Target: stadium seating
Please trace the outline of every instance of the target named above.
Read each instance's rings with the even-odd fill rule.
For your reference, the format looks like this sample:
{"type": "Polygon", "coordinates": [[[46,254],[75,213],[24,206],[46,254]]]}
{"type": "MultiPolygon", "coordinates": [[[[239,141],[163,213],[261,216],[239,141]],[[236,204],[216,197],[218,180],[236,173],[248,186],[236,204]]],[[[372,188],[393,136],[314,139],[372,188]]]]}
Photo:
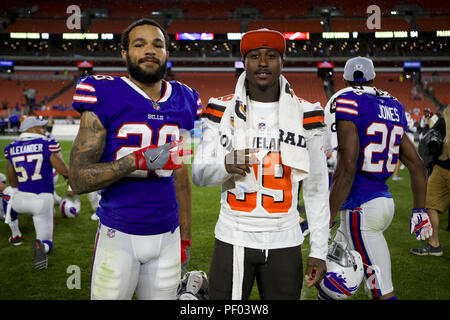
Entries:
{"type": "Polygon", "coordinates": [[[426,31],[445,30],[449,30],[450,28],[450,16],[442,17],[437,16],[439,17],[421,18],[417,18],[416,21],[422,31],[426,31]]]}
{"type": "MultiPolygon", "coordinates": [[[[345,19],[338,18],[334,19],[331,19],[330,23],[332,31],[337,32],[351,32],[355,31],[360,32],[372,32],[375,30],[369,30],[366,24],[368,19],[345,19]]],[[[384,18],[380,20],[380,29],[374,31],[408,31],[412,29],[405,19],[391,18],[384,18]]]]}
{"type": "MultiPolygon", "coordinates": [[[[17,105],[23,109],[26,103],[23,91],[28,88],[32,88],[36,90],[35,103],[41,103],[46,97],[48,98],[61,89],[70,84],[71,80],[11,80],[2,78],[0,81],[0,99],[6,99],[8,102],[8,107],[13,108],[17,105]]],[[[65,109],[70,109],[71,104],[74,91],[69,90],[52,101],[47,105],[47,109],[52,110],[52,105],[58,105],[65,109]]]]}
{"type": "Polygon", "coordinates": [[[38,20],[32,19],[21,19],[12,24],[7,27],[6,32],[29,32],[50,33],[54,33],[71,32],[66,25],[66,20],[62,19],[42,19],[38,20]]]}
{"type": "Polygon", "coordinates": [[[225,34],[229,32],[240,32],[240,21],[216,20],[214,21],[177,21],[173,22],[168,26],[167,31],[170,34],[181,33],[185,32],[196,33],[205,33],[203,32],[212,33],[220,33],[225,34]]]}
{"type": "MultiPolygon", "coordinates": [[[[427,37],[396,39],[387,38],[375,39],[367,34],[355,39],[322,39],[320,34],[328,28],[321,24],[320,9],[326,6],[337,9],[330,16],[330,31],[340,31],[365,33],[375,31],[367,29],[367,8],[372,1],[337,0],[305,0],[300,2],[276,0],[239,0],[145,1],[129,0],[106,1],[79,0],[74,3],[68,0],[17,0],[12,4],[7,1],[0,3],[0,11],[4,17],[10,17],[12,22],[1,36],[3,45],[0,49],[0,55],[17,60],[17,54],[41,58],[50,55],[63,63],[61,57],[80,55],[96,58],[110,57],[119,58],[120,45],[118,39],[95,41],[60,41],[40,39],[10,39],[6,32],[39,32],[58,33],[76,31],[67,29],[66,22],[68,15],[66,8],[75,3],[85,14],[82,19],[83,32],[121,34],[135,19],[143,17],[153,17],[166,28],[171,37],[169,45],[170,56],[184,67],[195,66],[228,66],[230,58],[240,58],[239,40],[225,40],[221,34],[264,28],[274,29],[283,32],[311,32],[310,40],[287,41],[287,60],[295,61],[292,65],[303,67],[296,61],[305,61],[309,67],[313,58],[348,57],[358,55],[387,58],[402,56],[406,59],[439,56],[440,60],[448,55],[448,38],[427,37]],[[176,41],[173,34],[184,32],[209,32],[217,34],[214,41],[176,41]],[[28,13],[24,9],[17,19],[9,14],[12,8],[30,8],[28,13]],[[246,17],[241,19],[236,18],[237,9],[251,9],[246,17]],[[210,62],[207,58],[222,58],[210,62]],[[175,16],[170,17],[172,8],[175,16]],[[99,9],[97,14],[91,9],[99,9]]],[[[391,11],[404,5],[413,5],[418,11],[414,20],[422,31],[450,30],[450,8],[438,0],[388,0],[377,3],[382,15],[380,31],[409,31],[413,29],[403,16],[392,16],[391,11]]],[[[234,91],[235,73],[214,73],[175,73],[176,79],[191,85],[199,91],[204,103],[212,96],[220,96],[234,91]]],[[[16,82],[0,79],[0,99],[6,95],[10,106],[24,103],[23,88],[29,85],[38,90],[36,102],[41,102],[45,96],[50,96],[65,85],[64,81],[34,80],[16,82]]],[[[411,98],[412,83],[407,80],[400,82],[398,74],[378,73],[375,85],[390,91],[409,107],[433,107],[428,100],[415,100],[411,98]]],[[[297,94],[309,101],[325,104],[326,98],[320,79],[314,74],[296,73],[286,73],[287,77],[297,94]]],[[[439,100],[448,98],[448,82],[429,83],[439,100]]],[[[69,107],[72,100],[73,90],[68,90],[51,102],[69,107]]],[[[336,91],[344,86],[338,73],[334,78],[336,91]]],[[[398,66],[398,62],[386,60],[386,67],[398,66]]],[[[95,66],[109,66],[106,59],[95,66]]],[[[111,63],[116,67],[121,61],[111,63]]],[[[441,66],[445,62],[436,62],[441,66]]]]}
{"type": "Polygon", "coordinates": [[[134,21],[131,19],[121,19],[117,20],[94,20],[89,27],[88,26],[87,32],[98,33],[109,33],[120,34],[134,21]]]}
{"type": "MultiPolygon", "coordinates": [[[[449,82],[430,82],[428,83],[427,84],[427,88],[431,89],[432,87],[432,90],[437,99],[441,102],[447,105],[450,101],[449,102],[450,96],[450,89],[449,82]]],[[[441,76],[445,76],[448,80],[450,78],[450,74],[444,74],[441,76]]]]}
{"type": "Polygon", "coordinates": [[[313,20],[308,20],[296,20],[295,21],[289,20],[273,20],[255,21],[251,21],[248,26],[248,30],[253,30],[263,28],[273,29],[282,32],[303,32],[320,33],[324,31],[319,19],[313,20]]]}

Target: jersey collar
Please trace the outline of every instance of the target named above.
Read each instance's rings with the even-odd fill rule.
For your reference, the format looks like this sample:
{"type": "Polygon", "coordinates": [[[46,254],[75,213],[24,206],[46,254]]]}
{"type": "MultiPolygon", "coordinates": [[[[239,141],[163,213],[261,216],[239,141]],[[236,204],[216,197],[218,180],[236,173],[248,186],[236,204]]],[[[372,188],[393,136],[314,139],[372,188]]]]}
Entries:
{"type": "Polygon", "coordinates": [[[24,140],[33,139],[42,138],[46,136],[36,133],[24,132],[19,135],[19,140],[24,140]]]}
{"type": "MultiPolygon", "coordinates": [[[[163,80],[162,88],[163,92],[162,96],[156,102],[160,103],[163,102],[167,101],[170,96],[172,91],[172,87],[170,83],[170,82],[163,80]]],[[[121,79],[133,89],[138,93],[144,97],[146,99],[153,100],[141,89],[137,86],[128,78],[122,75],[121,79]]]]}

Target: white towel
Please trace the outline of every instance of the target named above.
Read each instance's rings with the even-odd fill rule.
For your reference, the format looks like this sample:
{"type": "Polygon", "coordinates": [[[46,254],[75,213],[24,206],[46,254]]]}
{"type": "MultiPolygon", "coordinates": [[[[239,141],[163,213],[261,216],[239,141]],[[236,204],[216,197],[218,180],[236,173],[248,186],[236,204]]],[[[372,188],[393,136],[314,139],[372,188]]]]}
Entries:
{"type": "MultiPolygon", "coordinates": [[[[279,131],[284,133],[284,138],[280,143],[281,160],[283,164],[292,168],[294,182],[302,180],[307,174],[309,170],[309,157],[306,147],[306,143],[303,131],[303,109],[302,104],[291,88],[285,77],[281,75],[280,77],[279,120],[279,131]]],[[[247,148],[251,148],[250,133],[252,120],[250,118],[252,115],[250,102],[245,85],[246,75],[244,71],[240,76],[236,84],[234,96],[229,107],[225,109],[220,125],[220,132],[231,137],[232,148],[236,150],[242,150],[247,148]]],[[[253,192],[257,191],[258,187],[255,176],[252,171],[244,177],[238,176],[235,177],[235,183],[236,187],[241,187],[236,192],[253,192]]]]}

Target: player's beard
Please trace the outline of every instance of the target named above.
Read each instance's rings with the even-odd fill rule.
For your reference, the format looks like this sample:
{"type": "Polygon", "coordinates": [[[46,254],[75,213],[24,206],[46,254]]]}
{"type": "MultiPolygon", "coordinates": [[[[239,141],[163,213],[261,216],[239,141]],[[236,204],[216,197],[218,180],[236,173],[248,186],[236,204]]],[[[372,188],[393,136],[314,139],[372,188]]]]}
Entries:
{"type": "Polygon", "coordinates": [[[133,63],[127,54],[127,68],[129,73],[132,78],[142,83],[155,83],[159,81],[164,78],[167,69],[166,65],[166,61],[163,61],[157,69],[153,72],[145,72],[139,65],[139,61],[137,64],[133,63]]]}

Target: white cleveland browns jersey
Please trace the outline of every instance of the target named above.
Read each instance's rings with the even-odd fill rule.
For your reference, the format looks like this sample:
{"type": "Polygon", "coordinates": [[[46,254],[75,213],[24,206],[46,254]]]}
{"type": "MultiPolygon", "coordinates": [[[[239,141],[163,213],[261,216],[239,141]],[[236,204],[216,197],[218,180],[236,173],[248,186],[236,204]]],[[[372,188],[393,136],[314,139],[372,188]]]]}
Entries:
{"type": "MultiPolygon", "coordinates": [[[[304,239],[299,225],[299,214],[297,210],[299,182],[293,182],[290,167],[283,165],[281,161],[279,146],[280,132],[278,126],[278,102],[266,103],[252,101],[249,109],[252,114],[249,118],[252,122],[249,131],[251,148],[258,148],[259,152],[252,155],[259,160],[259,164],[253,166],[250,175],[254,175],[258,188],[256,192],[237,192],[237,188],[231,189],[227,187],[228,181],[234,177],[225,171],[223,153],[217,152],[217,140],[221,138],[219,131],[219,125],[225,109],[230,105],[233,95],[217,98],[211,98],[202,116],[203,132],[202,142],[197,148],[192,166],[193,182],[199,186],[207,186],[222,185],[220,214],[215,230],[216,238],[230,244],[259,249],[270,249],[296,246],[302,243],[304,239]]],[[[303,126],[311,164],[309,173],[305,180],[303,194],[308,221],[311,232],[311,256],[325,260],[327,249],[328,228],[323,227],[329,223],[328,188],[328,174],[325,155],[323,148],[323,109],[301,100],[304,111],[303,126]]]]}

